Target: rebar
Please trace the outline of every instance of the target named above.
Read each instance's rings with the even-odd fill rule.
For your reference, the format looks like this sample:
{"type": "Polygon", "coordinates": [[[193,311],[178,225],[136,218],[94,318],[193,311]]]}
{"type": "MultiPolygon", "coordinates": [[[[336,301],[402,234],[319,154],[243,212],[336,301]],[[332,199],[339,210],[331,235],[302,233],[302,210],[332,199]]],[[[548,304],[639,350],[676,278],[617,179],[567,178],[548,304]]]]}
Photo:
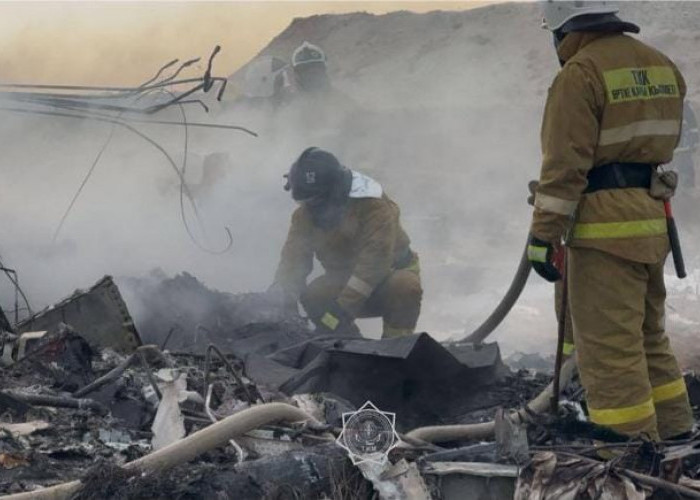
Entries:
{"type": "Polygon", "coordinates": [[[226,78],[211,76],[213,60],[221,49],[217,44],[210,55],[204,74],[198,78],[177,79],[178,75],[185,69],[198,62],[200,58],[191,59],[181,64],[173,74],[160,80],[157,80],[165,70],[175,64],[178,60],[171,61],[159,69],[155,76],[137,87],[28,84],[20,83],[0,84],[0,89],[13,89],[8,91],[0,91],[0,97],[42,106],[79,109],[99,109],[122,113],[130,113],[153,114],[176,103],[197,103],[204,105],[200,100],[186,100],[187,97],[199,91],[209,92],[216,81],[222,85],[215,98],[220,101],[226,86],[226,78]],[[120,101],[140,96],[150,91],[183,85],[194,85],[165,102],[142,108],[115,103],[101,103],[98,99],[109,99],[120,101]],[[63,94],[56,91],[71,92],[82,92],[82,94],[67,93],[63,94]]]}
{"type": "MultiPolygon", "coordinates": [[[[225,356],[217,346],[211,343],[207,347],[205,358],[204,390],[206,395],[209,386],[211,367],[211,353],[215,352],[235,380],[236,383],[243,391],[248,403],[252,404],[256,404],[256,398],[250,391],[245,383],[238,374],[225,356]]],[[[258,397],[262,400],[261,396],[258,393],[258,397]]]]}

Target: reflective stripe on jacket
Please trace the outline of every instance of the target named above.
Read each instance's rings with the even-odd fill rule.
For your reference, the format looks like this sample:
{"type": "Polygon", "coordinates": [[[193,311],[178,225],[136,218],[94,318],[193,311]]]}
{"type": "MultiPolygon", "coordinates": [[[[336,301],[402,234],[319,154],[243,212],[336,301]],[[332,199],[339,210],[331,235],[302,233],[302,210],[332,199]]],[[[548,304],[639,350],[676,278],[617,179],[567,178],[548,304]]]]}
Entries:
{"type": "Polygon", "coordinates": [[[347,283],[337,298],[339,304],[350,314],[356,314],[377,286],[391,273],[396,262],[400,262],[409,251],[410,241],[399,222],[400,211],[397,205],[384,194],[379,198],[349,198],[346,214],[336,228],[324,230],[314,226],[307,208],[302,205],[294,212],[286,243],[283,248],[280,263],[274,280],[296,296],[300,294],[313,267],[313,258],[315,255],[328,274],[338,276],[347,283]]]}
{"type": "Polygon", "coordinates": [[[682,117],[682,105],[686,90],[685,82],[675,65],[663,54],[627,35],[577,32],[566,36],[558,50],[560,58],[566,62],[550,87],[541,132],[543,160],[531,231],[537,238],[552,242],[561,239],[571,227],[571,222],[575,213],[572,246],[595,248],[638,262],[657,262],[669,252],[663,202],[651,198],[645,188],[611,189],[582,195],[587,183],[586,176],[592,168],[615,162],[660,164],[669,163],[679,139],[682,117]]]}

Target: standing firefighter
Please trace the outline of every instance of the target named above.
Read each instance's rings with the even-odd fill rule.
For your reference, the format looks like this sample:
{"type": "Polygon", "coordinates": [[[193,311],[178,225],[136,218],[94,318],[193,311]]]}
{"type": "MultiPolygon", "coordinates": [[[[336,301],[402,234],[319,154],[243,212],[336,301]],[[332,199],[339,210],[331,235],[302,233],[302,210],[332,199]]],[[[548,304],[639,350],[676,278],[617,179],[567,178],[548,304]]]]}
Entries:
{"type": "Polygon", "coordinates": [[[639,27],[620,20],[608,2],[550,1],[545,4],[545,27],[553,32],[555,45],[562,66],[549,91],[542,127],[543,162],[535,202],[528,255],[536,271],[551,282],[560,278],[554,260],[568,231],[568,283],[574,338],[581,379],[585,388],[591,420],[632,436],[645,434],[653,439],[678,437],[690,431],[693,422],[685,385],[664,329],[665,286],[662,268],[670,248],[663,199],[670,196],[673,189],[662,181],[674,175],[660,174],[660,166],[670,161],[680,133],[685,83],[677,67],[664,55],[624,33],[639,33],[639,27]]]}
{"type": "Polygon", "coordinates": [[[294,304],[299,300],[319,331],[344,334],[357,333],[354,318],[382,316],[384,338],[413,333],[419,315],[422,293],[417,255],[409,247],[410,242],[399,221],[399,208],[384,192],[376,181],[341,165],[333,154],[318,148],[308,148],[292,165],[285,188],[300,205],[293,214],[287,240],[283,248],[273,287],[284,291],[294,304]],[[306,286],[306,279],[312,270],[314,256],[319,260],[326,273],[306,286]]]}

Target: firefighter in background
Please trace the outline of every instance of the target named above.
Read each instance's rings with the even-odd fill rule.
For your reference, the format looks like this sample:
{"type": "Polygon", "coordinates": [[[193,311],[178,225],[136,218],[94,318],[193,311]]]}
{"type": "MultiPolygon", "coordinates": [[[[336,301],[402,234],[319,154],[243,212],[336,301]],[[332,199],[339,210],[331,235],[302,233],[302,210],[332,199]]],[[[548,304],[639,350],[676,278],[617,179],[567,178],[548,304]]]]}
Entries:
{"type": "Polygon", "coordinates": [[[410,241],[399,222],[399,208],[384,192],[380,184],[365,175],[342,166],[334,155],[321,149],[312,147],[305,150],[290,168],[285,188],[300,205],[293,214],[287,239],[284,245],[272,289],[284,293],[294,309],[298,300],[320,332],[344,334],[358,334],[354,318],[383,317],[383,338],[394,337],[413,333],[419,315],[422,295],[418,257],[410,248],[410,241]],[[326,272],[307,285],[306,280],[312,270],[315,256],[326,272]]]}
{"type": "Polygon", "coordinates": [[[306,41],[293,52],[292,59],[292,65],[295,78],[299,89],[303,92],[328,92],[331,88],[330,80],[327,73],[326,60],[326,56],[321,48],[306,41]]]}
{"type": "Polygon", "coordinates": [[[549,281],[561,279],[556,260],[568,231],[567,271],[575,351],[592,421],[632,436],[646,435],[653,439],[678,437],[690,432],[693,421],[685,384],[665,331],[665,290],[663,269],[669,246],[663,199],[671,195],[673,186],[665,186],[657,167],[670,161],[679,139],[686,86],[678,69],[665,55],[624,33],[640,31],[638,27],[617,17],[617,10],[606,2],[546,2],[544,26],[551,31],[562,67],[549,90],[542,126],[543,161],[535,201],[528,254],[535,270],[549,281]]]}
{"type": "MultiPolygon", "coordinates": [[[[294,50],[291,62],[294,85],[294,89],[292,102],[303,103],[307,106],[306,114],[314,111],[319,114],[325,114],[336,117],[359,112],[359,107],[354,101],[332,84],[328,74],[327,61],[326,55],[321,48],[305,40],[301,45],[294,50]]],[[[326,121],[331,117],[326,117],[326,121]]]]}

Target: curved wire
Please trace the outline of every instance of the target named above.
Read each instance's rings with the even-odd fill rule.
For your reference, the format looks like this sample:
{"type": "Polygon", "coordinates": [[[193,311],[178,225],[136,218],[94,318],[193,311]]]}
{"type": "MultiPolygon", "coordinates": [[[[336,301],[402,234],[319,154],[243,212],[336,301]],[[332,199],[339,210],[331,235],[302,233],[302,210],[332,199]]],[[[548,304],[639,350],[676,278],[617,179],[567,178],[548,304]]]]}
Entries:
{"type": "Polygon", "coordinates": [[[148,85],[152,83],[157,80],[162,73],[167,69],[178,62],[180,60],[176,58],[167,63],[161,67],[155,75],[150,79],[143,83],[140,87],[143,87],[148,85]]]}
{"type": "MultiPolygon", "coordinates": [[[[187,220],[184,202],[184,198],[185,190],[189,188],[186,184],[185,176],[187,165],[187,158],[189,150],[189,134],[187,116],[183,105],[178,103],[182,118],[182,122],[184,127],[184,151],[180,179],[179,194],[180,214],[181,220],[191,241],[201,250],[214,255],[220,255],[226,252],[232,247],[233,241],[232,235],[228,227],[224,227],[228,237],[228,244],[221,250],[212,250],[201,245],[192,232],[187,220]]],[[[203,235],[206,240],[207,237],[205,227],[201,220],[194,198],[189,193],[187,196],[203,235]]],[[[174,94],[168,90],[162,90],[172,96],[174,94]]]]}
{"type": "Polygon", "coordinates": [[[108,145],[110,144],[116,128],[116,124],[113,123],[109,134],[95,158],[91,166],[78,189],[74,195],[69,205],[63,215],[52,237],[52,241],[54,244],[69,214],[96,167],[108,145]]]}
{"type": "MultiPolygon", "coordinates": [[[[86,111],[81,107],[74,106],[69,103],[53,104],[48,104],[32,102],[31,104],[46,106],[73,111],[80,114],[80,118],[91,119],[104,118],[111,119],[115,116],[108,114],[95,111],[86,111]]],[[[254,137],[259,137],[258,133],[243,126],[211,123],[188,122],[188,127],[209,128],[240,131],[245,133],[254,137]]],[[[164,125],[184,126],[184,124],[180,122],[165,120],[159,120],[144,118],[139,118],[131,116],[125,117],[120,114],[119,119],[125,122],[164,125]]],[[[41,114],[41,110],[35,110],[20,108],[0,106],[0,111],[4,111],[17,112],[31,114],[41,114]]],[[[199,101],[185,101],[176,103],[176,104],[195,103],[203,104],[199,101]]],[[[160,88],[155,90],[161,91],[160,88]]]]}
{"type": "MultiPolygon", "coordinates": [[[[84,177],[82,182],[66,210],[63,215],[61,220],[52,238],[52,242],[55,243],[59,233],[72,209],[81,193],[91,176],[100,160],[103,153],[111,142],[117,125],[113,123],[109,134],[102,147],[95,158],[90,168],[84,177]]],[[[155,80],[165,69],[175,63],[178,60],[174,60],[162,67],[151,81],[155,80]]],[[[148,92],[137,97],[135,101],[139,100],[148,94],[148,92]]],[[[122,118],[122,113],[119,113],[116,118],[122,118]]],[[[68,109],[72,108],[67,105],[62,107],[68,109]]],[[[146,82],[140,86],[144,86],[149,82],[146,82]]]]}
{"type": "MultiPolygon", "coordinates": [[[[169,154],[163,147],[150,137],[141,131],[129,124],[115,118],[97,117],[93,117],[94,120],[118,125],[125,128],[145,140],[163,154],[168,161],[169,165],[175,173],[182,184],[185,196],[193,203],[193,197],[177,165],[169,154]]],[[[82,116],[71,113],[55,111],[33,110],[29,110],[6,108],[0,107],[0,110],[4,110],[26,114],[34,114],[82,119],[82,116]]],[[[227,237],[227,242],[222,250],[214,250],[208,249],[194,240],[193,241],[201,250],[215,254],[222,254],[229,250],[233,244],[233,238],[229,227],[224,227],[227,237]]]]}
{"type": "MultiPolygon", "coordinates": [[[[174,74],[160,81],[159,83],[166,83],[171,82],[186,68],[200,61],[201,58],[197,57],[186,61],[182,63],[180,67],[174,72],[174,74]]],[[[147,83],[143,86],[146,86],[153,81],[147,83]]]]}
{"type": "Polygon", "coordinates": [[[0,267],[8,279],[19,293],[24,301],[30,316],[34,313],[30,305],[27,297],[22,289],[19,284],[18,278],[16,279],[12,277],[12,273],[8,272],[7,269],[2,261],[2,257],[0,257],[0,267]]]}
{"type": "Polygon", "coordinates": [[[150,90],[168,85],[178,85],[188,83],[195,83],[203,81],[200,76],[196,78],[188,78],[180,80],[166,82],[165,84],[158,82],[143,86],[135,87],[103,86],[60,85],[42,84],[27,84],[5,83],[0,83],[0,88],[17,88],[26,89],[49,90],[75,90],[116,92],[121,93],[132,93],[138,91],[150,90]]]}

